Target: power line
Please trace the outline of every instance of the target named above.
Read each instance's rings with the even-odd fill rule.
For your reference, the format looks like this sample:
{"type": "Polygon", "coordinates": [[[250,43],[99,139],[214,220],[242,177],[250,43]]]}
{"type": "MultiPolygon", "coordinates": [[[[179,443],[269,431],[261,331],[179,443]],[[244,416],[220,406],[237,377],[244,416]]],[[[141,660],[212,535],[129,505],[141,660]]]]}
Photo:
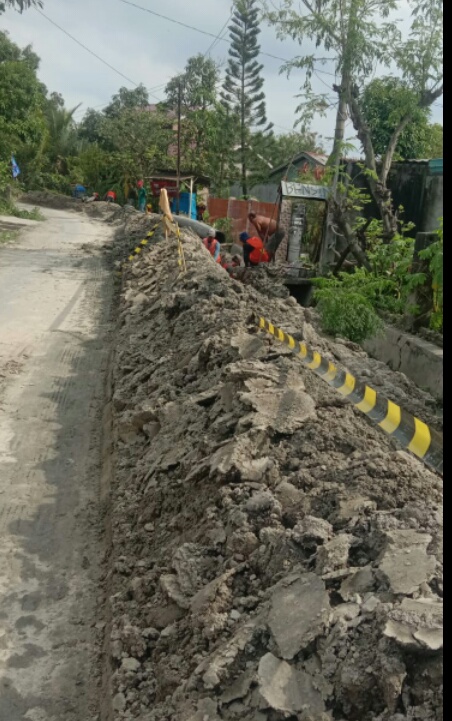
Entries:
{"type": "MultiPolygon", "coordinates": [[[[221,37],[215,35],[215,34],[192,25],[179,21],[150,9],[142,6],[130,0],[118,0],[122,3],[170,22],[212,38],[218,41],[226,42],[228,44],[232,44],[225,36],[221,37]]],[[[286,58],[269,53],[261,51],[260,50],[259,55],[267,57],[286,63],[291,62],[286,58]]],[[[336,77],[336,73],[325,71],[317,68],[318,72],[332,77],[336,77]]]]}
{"type": "Polygon", "coordinates": [[[204,54],[204,58],[208,55],[219,40],[224,40],[224,38],[219,36],[222,36],[223,32],[227,27],[233,16],[232,12],[230,16],[223,26],[219,32],[216,38],[211,44],[207,50],[204,54]]]}
{"type": "MultiPolygon", "coordinates": [[[[127,81],[136,87],[138,87],[138,83],[128,77],[101,57],[81,42],[49,17],[41,10],[35,7],[36,12],[37,12],[41,15],[49,22],[57,28],[81,47],[90,54],[110,69],[127,81]]],[[[162,101],[157,96],[153,95],[157,100],[162,101]]]]}
{"type": "MultiPolygon", "coordinates": [[[[174,19],[142,6],[128,0],[120,0],[122,3],[143,11],[155,16],[173,23],[185,28],[192,30],[204,35],[229,44],[231,42],[224,37],[219,37],[212,33],[174,19]]],[[[258,54],[284,62],[290,62],[285,58],[284,58],[264,52],[258,54]]]]}

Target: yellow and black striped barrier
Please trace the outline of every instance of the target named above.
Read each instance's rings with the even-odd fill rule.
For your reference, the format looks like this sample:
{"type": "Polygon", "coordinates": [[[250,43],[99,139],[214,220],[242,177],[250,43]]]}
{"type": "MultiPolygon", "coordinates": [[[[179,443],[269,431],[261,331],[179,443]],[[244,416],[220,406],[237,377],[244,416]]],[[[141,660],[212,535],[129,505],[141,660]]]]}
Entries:
{"type": "Polygon", "coordinates": [[[147,245],[148,245],[152,238],[161,221],[155,225],[148,233],[145,239],[141,240],[139,244],[132,252],[128,257],[128,261],[131,262],[135,260],[143,251],[147,245]]]}
{"type": "Polygon", "coordinates": [[[305,366],[314,372],[371,419],[387,434],[398,441],[403,447],[409,450],[429,466],[442,474],[443,469],[443,436],[420,420],[408,413],[393,402],[385,398],[374,390],[308,347],[306,343],[297,341],[291,336],[262,317],[258,317],[256,321],[259,328],[264,330],[289,347],[301,360],[305,366]]]}

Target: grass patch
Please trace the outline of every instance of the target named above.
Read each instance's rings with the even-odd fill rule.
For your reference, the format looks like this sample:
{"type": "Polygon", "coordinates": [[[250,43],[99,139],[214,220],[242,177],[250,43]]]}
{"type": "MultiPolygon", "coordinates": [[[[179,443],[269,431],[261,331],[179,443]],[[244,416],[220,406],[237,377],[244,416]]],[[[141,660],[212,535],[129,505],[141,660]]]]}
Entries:
{"type": "Polygon", "coordinates": [[[38,208],[34,208],[30,211],[26,210],[22,210],[17,207],[12,203],[4,201],[0,201],[0,215],[11,216],[23,219],[39,221],[44,221],[45,217],[38,208]]]}
{"type": "Polygon", "coordinates": [[[18,237],[20,232],[16,231],[0,231],[0,245],[9,243],[15,241],[18,237]]]}

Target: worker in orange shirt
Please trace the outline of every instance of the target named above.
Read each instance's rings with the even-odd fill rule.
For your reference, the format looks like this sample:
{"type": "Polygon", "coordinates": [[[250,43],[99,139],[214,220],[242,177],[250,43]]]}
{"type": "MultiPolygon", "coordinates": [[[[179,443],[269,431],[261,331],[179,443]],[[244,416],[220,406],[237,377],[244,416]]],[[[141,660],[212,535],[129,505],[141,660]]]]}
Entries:
{"type": "Polygon", "coordinates": [[[247,232],[243,232],[240,236],[240,240],[243,245],[243,249],[245,265],[247,267],[255,267],[262,263],[270,263],[271,258],[264,246],[264,241],[258,236],[250,237],[247,232]]]}

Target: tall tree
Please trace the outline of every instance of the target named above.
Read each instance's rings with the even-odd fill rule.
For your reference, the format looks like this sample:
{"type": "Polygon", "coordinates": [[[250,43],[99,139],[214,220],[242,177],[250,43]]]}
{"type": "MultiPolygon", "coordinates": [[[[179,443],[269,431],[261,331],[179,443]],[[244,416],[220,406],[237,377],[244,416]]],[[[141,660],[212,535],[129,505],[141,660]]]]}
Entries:
{"type": "Polygon", "coordinates": [[[39,59],[28,46],[22,50],[14,43],[10,39],[7,33],[0,31],[0,159],[10,159],[12,152],[19,154],[22,148],[38,146],[45,130],[45,125],[43,111],[45,104],[44,88],[38,79],[36,73],[39,63],[39,59]]]}
{"type": "Polygon", "coordinates": [[[295,156],[302,152],[307,151],[324,154],[325,151],[317,137],[317,133],[308,131],[300,132],[293,132],[283,134],[274,137],[273,141],[268,146],[267,157],[270,162],[275,168],[289,161],[295,156]]]}
{"type": "MultiPolygon", "coordinates": [[[[332,89],[338,96],[338,109],[334,145],[332,157],[334,165],[338,171],[343,150],[346,117],[351,117],[355,130],[363,148],[371,192],[379,208],[387,240],[391,239],[397,231],[397,216],[387,184],[388,175],[400,136],[412,121],[414,110],[413,103],[408,107],[395,128],[383,155],[381,166],[377,167],[376,153],[372,142],[371,129],[366,122],[359,103],[361,89],[373,74],[378,63],[388,66],[394,62],[407,87],[416,94],[416,108],[428,108],[442,93],[442,0],[344,0],[301,0],[300,6],[294,7],[293,0],[284,0],[282,9],[268,13],[269,21],[277,24],[279,37],[290,36],[301,43],[308,38],[316,41],[317,47],[322,48],[320,57],[313,53],[295,59],[287,64],[286,69],[303,68],[306,72],[305,93],[308,97],[310,117],[318,110],[319,98],[313,91],[311,81],[316,67],[328,59],[333,62],[340,82],[332,85],[332,89]],[[402,37],[393,12],[408,6],[412,9],[411,26],[408,39],[402,37]]],[[[337,184],[334,196],[337,211],[336,220],[347,243],[359,254],[352,231],[343,214],[337,184]]]]}
{"type": "Polygon", "coordinates": [[[183,112],[199,110],[206,110],[212,107],[216,99],[216,87],[219,77],[219,72],[216,63],[210,58],[206,58],[201,53],[188,59],[184,72],[181,74],[172,78],[167,85],[165,90],[168,105],[172,110],[177,107],[179,95],[179,84],[181,88],[181,99],[183,112]]]}
{"type": "Polygon", "coordinates": [[[373,146],[376,155],[381,158],[386,152],[392,135],[409,108],[412,108],[413,115],[411,121],[400,135],[396,147],[394,159],[401,159],[439,157],[442,153],[442,125],[437,128],[429,124],[430,109],[419,107],[417,94],[402,79],[395,77],[374,78],[364,89],[360,98],[360,106],[366,123],[370,129],[373,146]]]}
{"type": "Polygon", "coordinates": [[[48,104],[46,113],[47,127],[47,135],[44,147],[44,152],[50,166],[51,172],[56,172],[63,175],[68,174],[68,168],[67,159],[72,156],[76,156],[80,150],[83,142],[78,135],[74,119],[74,115],[79,105],[69,110],[63,106],[56,104],[55,94],[53,96],[48,104]]]}
{"type": "Polygon", "coordinates": [[[9,7],[17,10],[22,13],[26,9],[33,7],[43,7],[43,3],[42,0],[0,0],[0,14],[4,12],[9,7]]]}
{"type": "Polygon", "coordinates": [[[179,99],[181,103],[182,131],[182,141],[181,146],[182,164],[185,169],[203,173],[207,172],[208,154],[214,140],[215,129],[217,120],[214,112],[217,93],[216,87],[219,75],[216,63],[211,59],[199,54],[188,59],[184,72],[172,78],[166,87],[165,92],[167,97],[166,106],[176,118],[178,111],[179,99]]]}
{"type": "Polygon", "coordinates": [[[228,63],[222,96],[223,101],[238,124],[239,132],[239,148],[240,156],[242,193],[244,197],[248,197],[249,184],[248,177],[250,158],[250,137],[253,130],[260,130],[265,135],[269,135],[273,126],[267,122],[265,96],[263,89],[264,81],[261,74],[264,67],[257,61],[260,51],[258,37],[261,31],[259,27],[259,11],[256,0],[236,0],[231,24],[229,28],[231,40],[228,63]]]}
{"type": "Polygon", "coordinates": [[[149,95],[147,89],[142,84],[131,90],[122,86],[117,93],[113,96],[111,101],[104,111],[105,116],[111,118],[118,117],[122,110],[131,109],[146,108],[149,104],[149,95]]]}

